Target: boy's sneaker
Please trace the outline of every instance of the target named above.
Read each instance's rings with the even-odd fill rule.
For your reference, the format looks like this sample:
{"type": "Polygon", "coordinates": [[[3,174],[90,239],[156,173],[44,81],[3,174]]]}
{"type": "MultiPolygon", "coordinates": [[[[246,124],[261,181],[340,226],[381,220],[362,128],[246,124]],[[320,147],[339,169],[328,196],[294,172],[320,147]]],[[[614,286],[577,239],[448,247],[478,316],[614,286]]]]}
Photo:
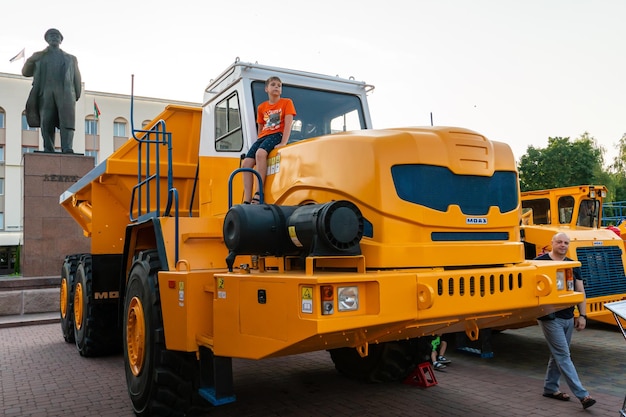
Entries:
{"type": "Polygon", "coordinates": [[[450,364],[451,362],[452,361],[443,356],[438,356],[437,361],[443,364],[450,364]]]}
{"type": "Polygon", "coordinates": [[[445,366],[443,363],[436,361],[433,364],[433,368],[436,370],[444,370],[442,369],[446,368],[446,364],[445,366]]]}

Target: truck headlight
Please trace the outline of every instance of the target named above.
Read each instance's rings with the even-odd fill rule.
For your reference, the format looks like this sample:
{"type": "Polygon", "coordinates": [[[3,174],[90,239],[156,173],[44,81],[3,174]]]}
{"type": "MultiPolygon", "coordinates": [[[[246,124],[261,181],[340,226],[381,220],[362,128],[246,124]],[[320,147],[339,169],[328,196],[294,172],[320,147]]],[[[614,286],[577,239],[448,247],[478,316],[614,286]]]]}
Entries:
{"type": "Polygon", "coordinates": [[[556,278],[557,290],[563,290],[565,287],[565,274],[563,270],[557,270],[556,274],[556,278]]]}
{"type": "Polygon", "coordinates": [[[358,310],[359,300],[358,287],[354,286],[348,287],[338,287],[338,311],[353,311],[358,310]]]}

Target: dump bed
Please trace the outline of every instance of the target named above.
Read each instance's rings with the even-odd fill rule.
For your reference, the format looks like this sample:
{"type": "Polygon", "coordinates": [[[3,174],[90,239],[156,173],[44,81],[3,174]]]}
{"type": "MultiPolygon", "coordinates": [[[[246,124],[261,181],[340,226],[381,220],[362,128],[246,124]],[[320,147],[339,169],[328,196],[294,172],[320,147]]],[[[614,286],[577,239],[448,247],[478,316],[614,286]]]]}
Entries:
{"type": "Polygon", "coordinates": [[[190,216],[198,216],[198,202],[193,200],[193,193],[197,172],[201,117],[201,108],[170,105],[150,123],[111,155],[87,174],[60,196],[60,203],[83,229],[85,236],[91,237],[91,251],[95,254],[120,254],[123,250],[125,229],[130,222],[139,218],[146,213],[156,211],[163,213],[168,205],[168,181],[152,181],[141,189],[135,187],[148,175],[158,175],[163,179],[168,178],[167,137],[171,137],[172,156],[171,165],[173,185],[177,192],[181,215],[190,216]],[[165,140],[162,145],[148,147],[140,141],[147,140],[165,140]],[[167,132],[162,128],[167,125],[167,132]]]}

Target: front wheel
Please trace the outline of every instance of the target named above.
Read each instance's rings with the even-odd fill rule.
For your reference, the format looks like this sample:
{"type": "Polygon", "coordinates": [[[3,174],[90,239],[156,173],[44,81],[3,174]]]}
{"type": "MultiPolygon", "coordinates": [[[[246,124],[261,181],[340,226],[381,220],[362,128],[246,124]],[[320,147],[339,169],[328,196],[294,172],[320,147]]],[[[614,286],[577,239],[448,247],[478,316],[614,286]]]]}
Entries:
{"type": "Polygon", "coordinates": [[[141,252],[130,270],[124,304],[124,320],[123,331],[125,371],[128,390],[135,413],[139,416],[158,415],[172,416],[185,415],[192,405],[192,399],[199,383],[199,376],[195,354],[170,351],[166,349],[157,278],[160,263],[156,251],[141,252]]]}

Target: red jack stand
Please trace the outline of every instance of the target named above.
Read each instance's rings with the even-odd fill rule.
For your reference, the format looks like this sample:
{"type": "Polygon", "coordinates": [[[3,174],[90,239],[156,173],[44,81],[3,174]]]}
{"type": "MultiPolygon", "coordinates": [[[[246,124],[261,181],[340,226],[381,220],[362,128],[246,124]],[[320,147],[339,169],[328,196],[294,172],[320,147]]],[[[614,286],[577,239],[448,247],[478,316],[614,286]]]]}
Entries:
{"type": "Polygon", "coordinates": [[[424,362],[419,364],[415,370],[402,382],[405,384],[413,385],[426,388],[432,386],[437,385],[437,381],[432,367],[430,362],[424,362]]]}

